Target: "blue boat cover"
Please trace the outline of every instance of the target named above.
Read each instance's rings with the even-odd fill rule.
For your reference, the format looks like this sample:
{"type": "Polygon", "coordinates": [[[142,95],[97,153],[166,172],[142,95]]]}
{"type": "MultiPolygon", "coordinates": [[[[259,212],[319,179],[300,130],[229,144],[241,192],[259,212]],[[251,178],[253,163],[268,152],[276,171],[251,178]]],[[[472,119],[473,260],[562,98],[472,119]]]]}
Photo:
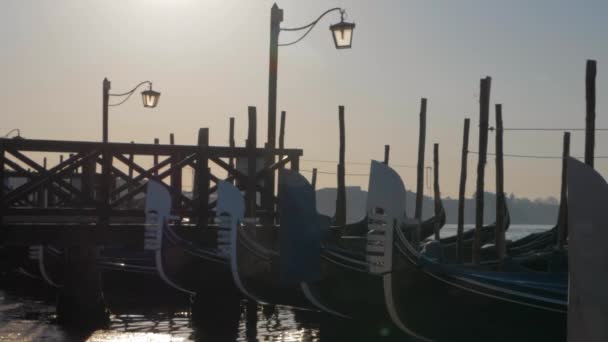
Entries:
{"type": "Polygon", "coordinates": [[[475,282],[479,285],[502,289],[517,292],[523,295],[533,295],[542,297],[552,301],[567,302],[568,294],[568,274],[565,272],[543,272],[525,271],[505,272],[489,270],[473,266],[441,264],[424,256],[420,256],[419,262],[423,269],[433,273],[462,279],[475,282]]]}
{"type": "Polygon", "coordinates": [[[320,277],[320,259],[322,231],[327,231],[329,227],[329,220],[321,218],[316,209],[315,193],[313,188],[303,176],[293,171],[281,170],[279,180],[279,208],[281,224],[279,235],[280,245],[280,279],[283,284],[294,284],[307,281],[318,281],[320,277]]]}

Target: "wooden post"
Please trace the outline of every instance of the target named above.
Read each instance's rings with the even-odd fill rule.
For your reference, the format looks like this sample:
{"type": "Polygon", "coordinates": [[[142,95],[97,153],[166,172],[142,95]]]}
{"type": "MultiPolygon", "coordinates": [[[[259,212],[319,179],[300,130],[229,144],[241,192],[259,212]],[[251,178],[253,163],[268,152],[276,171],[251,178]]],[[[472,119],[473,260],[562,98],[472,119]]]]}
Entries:
{"type": "Polygon", "coordinates": [[[586,115],[585,138],[585,163],[594,168],[594,158],[595,136],[595,122],[596,86],[597,62],[594,60],[587,60],[586,69],[586,115]]]}
{"type": "MultiPolygon", "coordinates": [[[[182,167],[176,167],[176,165],[180,160],[182,158],[181,154],[176,152],[170,156],[171,160],[170,168],[173,169],[170,176],[171,188],[173,189],[172,196],[172,208],[177,210],[181,209],[181,200],[180,196],[182,193],[182,167]]],[[[170,135],[170,146],[175,144],[174,134],[172,132],[170,135]]]]}
{"type": "MultiPolygon", "coordinates": [[[[131,180],[133,179],[133,170],[134,172],[132,165],[134,162],[134,155],[135,154],[131,153],[129,155],[129,160],[131,165],[129,165],[128,170],[128,175],[131,180]]],[[[133,208],[134,199],[132,197],[129,201],[129,205],[127,205],[131,208],[133,208]]],[[[133,189],[133,185],[130,183],[127,188],[128,189],[127,192],[130,193],[133,189]]],[[[134,141],[131,141],[131,144],[134,144],[134,141]]]]}
{"type": "Polygon", "coordinates": [[[346,201],[345,178],[345,135],[344,112],[344,106],[339,106],[339,162],[337,168],[337,195],[335,217],[335,222],[337,226],[344,226],[346,223],[346,201]]]}
{"type": "Polygon", "coordinates": [[[102,159],[101,178],[99,191],[100,195],[100,207],[98,210],[100,216],[99,220],[102,226],[109,224],[110,206],[110,200],[112,177],[111,171],[112,167],[112,161],[113,157],[110,145],[105,143],[102,148],[102,159]]]}
{"type": "Polygon", "coordinates": [[[384,148],[384,164],[388,165],[389,163],[390,145],[385,145],[384,148]]]}
{"type": "Polygon", "coordinates": [[[559,213],[558,226],[557,247],[558,249],[562,249],[566,241],[568,228],[568,214],[567,191],[567,178],[568,174],[567,165],[567,159],[570,153],[570,132],[564,132],[563,143],[562,172],[561,185],[561,189],[559,213]]]}
{"type": "Polygon", "coordinates": [[[286,113],[285,111],[281,111],[280,125],[279,136],[279,149],[284,149],[285,129],[286,113]]]}
{"type": "MultiPolygon", "coordinates": [[[[234,148],[235,146],[234,130],[235,128],[235,119],[234,117],[230,117],[229,122],[229,147],[234,148]]],[[[231,157],[229,157],[229,166],[234,169],[234,159],[231,155],[231,157]]],[[[230,175],[231,174],[227,175],[230,176],[230,175]]]]}
{"type": "Polygon", "coordinates": [[[82,191],[85,195],[87,197],[91,199],[95,199],[95,171],[96,163],[94,157],[84,162],[82,169],[81,180],[82,187],[82,191]]]}
{"type": "Polygon", "coordinates": [[[491,78],[487,77],[480,80],[480,110],[479,133],[479,150],[477,172],[476,201],[476,215],[474,240],[472,254],[472,260],[474,264],[479,264],[480,260],[481,236],[481,231],[483,226],[484,208],[484,179],[486,159],[487,152],[489,111],[490,99],[491,78]]]}
{"type": "Polygon", "coordinates": [[[210,174],[208,161],[209,156],[208,152],[209,140],[209,128],[200,128],[198,134],[198,148],[197,152],[196,175],[197,183],[196,181],[195,198],[197,198],[194,210],[198,212],[198,222],[199,227],[206,227],[208,220],[209,188],[210,174]]]}
{"type": "Polygon", "coordinates": [[[317,168],[313,168],[312,171],[312,176],[311,183],[313,190],[316,190],[317,174],[317,168]]]}
{"type": "Polygon", "coordinates": [[[257,117],[256,107],[250,106],[248,108],[248,132],[247,147],[248,151],[247,155],[248,159],[247,180],[246,191],[246,200],[247,204],[246,209],[246,216],[252,218],[256,217],[256,199],[257,195],[256,186],[256,166],[257,158],[256,154],[257,136],[257,117]]]}
{"type": "Polygon", "coordinates": [[[464,222],[464,215],[465,195],[466,189],[467,167],[469,135],[470,119],[465,117],[464,124],[464,128],[461,161],[461,168],[459,192],[458,213],[457,240],[457,258],[458,262],[463,262],[463,244],[464,222]]]}
{"type": "MultiPolygon", "coordinates": [[[[441,207],[441,196],[439,182],[439,144],[435,143],[434,146],[434,157],[433,161],[434,165],[434,212],[436,218],[440,215],[441,207]]],[[[440,235],[439,231],[440,229],[438,220],[436,221],[434,226],[434,230],[435,240],[440,241],[440,235]]]]}
{"type": "Polygon", "coordinates": [[[504,210],[505,208],[504,179],[503,152],[503,132],[502,109],[502,104],[495,104],[496,126],[496,189],[496,210],[495,245],[496,250],[499,260],[503,260],[506,256],[506,249],[505,224],[504,220],[505,216],[504,210]]]}
{"type": "MultiPolygon", "coordinates": [[[[419,134],[418,158],[417,171],[417,188],[416,195],[415,218],[420,224],[422,217],[423,194],[424,188],[424,173],[425,145],[426,123],[426,119],[427,99],[422,97],[420,111],[419,134]]],[[[418,248],[420,240],[420,226],[418,225],[412,237],[412,242],[415,248],[418,248]]]]}
{"type": "MultiPolygon", "coordinates": [[[[153,164],[155,168],[158,164],[158,155],[155,150],[155,152],[153,156],[153,164]]],[[[159,144],[159,139],[157,138],[154,139],[154,144],[157,145],[159,144]]],[[[153,173],[153,174],[156,178],[158,175],[158,170],[155,170],[153,173]]]]}

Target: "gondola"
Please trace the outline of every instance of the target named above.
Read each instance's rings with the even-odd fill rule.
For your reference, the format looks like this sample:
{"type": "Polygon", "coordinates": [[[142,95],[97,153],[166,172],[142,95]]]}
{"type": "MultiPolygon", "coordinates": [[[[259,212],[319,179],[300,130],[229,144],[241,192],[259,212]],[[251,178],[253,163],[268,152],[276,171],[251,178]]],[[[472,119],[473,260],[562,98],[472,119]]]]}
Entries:
{"type": "MultiPolygon", "coordinates": [[[[503,262],[491,261],[478,265],[441,263],[438,259],[436,248],[420,251],[410,243],[403,233],[392,224],[396,218],[391,212],[381,207],[375,209],[371,219],[375,224],[375,229],[380,236],[378,263],[385,267],[375,271],[382,279],[386,308],[393,323],[406,333],[424,341],[452,341],[457,340],[494,341],[545,340],[558,341],[565,339],[567,300],[567,271],[542,272],[529,270],[515,262],[503,262]]],[[[393,174],[393,188],[403,187],[399,176],[386,165],[379,165],[387,174],[393,174]]]]}

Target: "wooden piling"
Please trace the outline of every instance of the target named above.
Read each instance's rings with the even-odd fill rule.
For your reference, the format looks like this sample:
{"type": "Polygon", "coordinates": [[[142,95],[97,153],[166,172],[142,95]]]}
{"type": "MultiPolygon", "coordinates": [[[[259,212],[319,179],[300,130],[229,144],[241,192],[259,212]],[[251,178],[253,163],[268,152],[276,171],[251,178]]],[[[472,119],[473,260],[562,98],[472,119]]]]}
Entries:
{"type": "MultiPolygon", "coordinates": [[[[153,158],[153,164],[155,168],[158,164],[158,158],[159,158],[157,153],[154,153],[153,158]]],[[[154,138],[154,144],[157,145],[159,144],[159,140],[158,138],[154,138]]],[[[158,175],[158,169],[155,169],[153,173],[156,178],[158,175]]]]}
{"type": "Polygon", "coordinates": [[[484,203],[484,180],[487,149],[488,137],[490,96],[491,80],[490,76],[480,80],[480,110],[479,133],[479,150],[477,172],[476,201],[476,215],[474,241],[472,248],[472,260],[474,264],[479,264],[480,260],[481,239],[481,232],[483,225],[484,203]]]}
{"type": "Polygon", "coordinates": [[[196,189],[194,189],[197,201],[196,200],[194,209],[197,213],[198,223],[199,227],[206,227],[208,220],[209,208],[208,210],[209,200],[209,190],[210,174],[208,160],[209,162],[209,155],[208,151],[209,143],[209,128],[200,128],[198,132],[198,136],[196,172],[196,189]]]}
{"type": "Polygon", "coordinates": [[[250,106],[248,109],[248,137],[247,142],[248,154],[247,152],[248,160],[246,194],[246,200],[247,204],[246,209],[246,217],[256,217],[256,176],[256,159],[257,131],[257,118],[256,107],[250,106]]]}
{"type": "Polygon", "coordinates": [[[312,171],[312,176],[311,183],[313,190],[317,191],[316,190],[317,174],[317,168],[313,168],[312,171]]]}
{"type": "MultiPolygon", "coordinates": [[[[234,130],[235,128],[235,119],[234,117],[230,117],[229,122],[229,147],[234,148],[235,146],[234,130]]],[[[234,168],[234,158],[230,156],[229,160],[229,164],[230,168],[234,168]]]]}
{"type": "Polygon", "coordinates": [[[502,109],[502,104],[495,104],[496,126],[496,147],[496,211],[495,244],[498,260],[503,260],[506,256],[505,221],[504,223],[505,214],[504,212],[506,204],[506,200],[504,192],[504,176],[503,153],[503,132],[502,109]]]}
{"type": "Polygon", "coordinates": [[[389,159],[390,149],[390,145],[385,145],[384,148],[384,164],[389,165],[389,159]]]}
{"type": "Polygon", "coordinates": [[[280,123],[279,136],[279,149],[284,149],[285,129],[286,117],[286,113],[285,111],[281,111],[280,123]]]}
{"type": "MultiPolygon", "coordinates": [[[[439,182],[439,144],[435,143],[434,146],[433,171],[434,169],[434,212],[436,219],[441,213],[441,196],[439,182]]],[[[434,227],[434,232],[435,240],[440,241],[440,225],[439,227],[440,222],[436,220],[434,227]]]]}
{"type": "Polygon", "coordinates": [[[594,168],[594,158],[595,136],[595,123],[596,91],[596,85],[597,63],[595,60],[587,60],[586,69],[586,115],[585,138],[585,163],[594,168]]]}
{"type": "MultiPolygon", "coordinates": [[[[177,210],[181,209],[181,201],[180,196],[182,193],[182,167],[176,167],[176,164],[181,160],[182,156],[180,153],[176,152],[170,156],[171,160],[170,167],[172,169],[170,177],[171,187],[173,191],[171,195],[172,199],[172,208],[177,210]]],[[[171,146],[175,144],[174,134],[171,132],[169,141],[171,146]]]]}
{"type": "Polygon", "coordinates": [[[463,141],[461,157],[461,168],[459,192],[458,211],[457,240],[457,259],[459,263],[463,262],[463,244],[464,222],[464,216],[465,198],[467,174],[467,167],[469,135],[470,119],[465,117],[464,124],[463,141]]]}
{"type": "Polygon", "coordinates": [[[426,97],[421,99],[419,126],[419,141],[418,152],[417,175],[417,182],[415,214],[414,217],[419,223],[414,231],[412,238],[412,242],[415,248],[418,248],[420,240],[420,225],[422,218],[423,195],[424,189],[424,170],[426,127],[426,119],[427,101],[426,97]]]}
{"type": "MultiPolygon", "coordinates": [[[[129,179],[133,179],[133,171],[134,158],[134,154],[130,152],[129,156],[129,160],[130,164],[128,167],[128,175],[129,179]]],[[[131,193],[134,188],[133,187],[132,183],[129,183],[127,189],[127,193],[131,193]]],[[[132,197],[129,201],[129,208],[132,208],[134,201],[132,197]]],[[[134,140],[129,143],[134,144],[134,140]]]]}
{"type": "Polygon", "coordinates": [[[344,106],[339,106],[339,162],[337,168],[337,193],[335,217],[335,224],[338,226],[344,226],[346,223],[346,201],[345,178],[345,134],[344,111],[344,106]]]}
{"type": "Polygon", "coordinates": [[[563,141],[562,169],[560,201],[557,237],[557,248],[561,250],[566,243],[568,228],[568,214],[567,191],[567,178],[568,174],[567,165],[567,159],[570,153],[570,132],[564,132],[563,141]]]}

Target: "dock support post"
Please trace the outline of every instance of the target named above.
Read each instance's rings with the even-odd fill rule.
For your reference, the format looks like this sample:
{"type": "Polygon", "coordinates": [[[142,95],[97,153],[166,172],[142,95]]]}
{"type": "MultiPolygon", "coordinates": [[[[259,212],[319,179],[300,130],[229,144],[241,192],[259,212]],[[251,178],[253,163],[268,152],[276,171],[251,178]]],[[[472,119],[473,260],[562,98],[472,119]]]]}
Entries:
{"type": "Polygon", "coordinates": [[[317,191],[316,190],[317,174],[317,168],[313,168],[312,171],[312,176],[311,183],[313,190],[317,191]]]}
{"type": "Polygon", "coordinates": [[[479,133],[479,150],[477,170],[476,203],[476,215],[474,240],[472,248],[472,260],[474,264],[479,264],[480,260],[481,238],[481,231],[483,226],[484,210],[484,180],[488,139],[490,95],[491,81],[490,76],[480,80],[480,110],[479,133]]]}
{"type": "Polygon", "coordinates": [[[415,218],[418,222],[418,224],[414,230],[412,238],[412,243],[415,248],[418,249],[420,241],[420,225],[422,218],[423,195],[424,187],[424,169],[425,149],[426,127],[426,121],[427,99],[422,97],[420,111],[419,132],[418,160],[417,165],[417,182],[416,195],[415,218]]]}
{"type": "MultiPolygon", "coordinates": [[[[171,163],[170,167],[174,170],[171,173],[170,178],[171,186],[173,190],[172,197],[172,207],[174,210],[181,211],[181,200],[180,196],[182,193],[182,167],[176,167],[176,164],[183,158],[182,154],[178,152],[174,152],[170,157],[171,159],[171,163]]],[[[174,133],[170,133],[170,145],[175,145],[174,133]]]]}
{"type": "Polygon", "coordinates": [[[458,213],[457,238],[457,259],[459,263],[463,263],[463,244],[464,222],[464,216],[465,196],[466,188],[468,153],[470,119],[465,117],[464,124],[463,141],[461,157],[461,169],[459,190],[458,213]]]}
{"type": "Polygon", "coordinates": [[[79,245],[66,248],[65,253],[64,274],[65,274],[63,287],[59,289],[56,310],[59,323],[63,325],[81,328],[98,328],[107,326],[109,322],[109,313],[106,307],[102,291],[100,275],[97,265],[96,258],[96,247],[94,241],[90,238],[85,238],[79,245]]]}
{"type": "MultiPolygon", "coordinates": [[[[229,121],[229,147],[234,149],[235,145],[234,131],[235,127],[235,118],[230,116],[229,121]]],[[[234,168],[234,159],[231,155],[231,157],[229,157],[229,164],[230,168],[234,168]]],[[[230,176],[230,173],[228,173],[228,176],[230,176]]]]}
{"type": "Polygon", "coordinates": [[[335,224],[338,226],[344,226],[346,223],[346,201],[345,178],[345,134],[344,111],[344,106],[339,106],[339,162],[337,168],[337,194],[335,214],[335,224]]]}

